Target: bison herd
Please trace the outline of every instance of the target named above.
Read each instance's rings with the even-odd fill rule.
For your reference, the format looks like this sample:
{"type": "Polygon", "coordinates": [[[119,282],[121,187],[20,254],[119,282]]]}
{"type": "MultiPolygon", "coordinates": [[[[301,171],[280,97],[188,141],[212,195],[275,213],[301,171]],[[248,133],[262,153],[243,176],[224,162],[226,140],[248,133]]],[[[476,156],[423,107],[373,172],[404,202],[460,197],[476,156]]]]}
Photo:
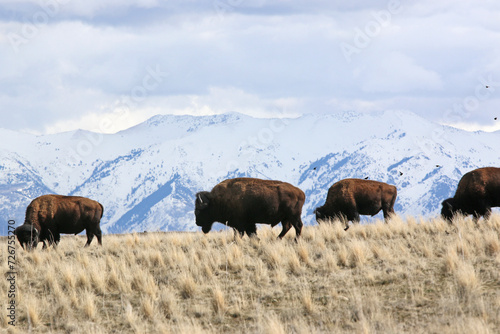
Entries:
{"type": "MultiPolygon", "coordinates": [[[[208,233],[215,221],[231,227],[242,236],[246,233],[250,237],[256,234],[256,224],[269,224],[273,227],[281,222],[282,230],[278,237],[282,239],[291,227],[295,229],[296,237],[300,236],[303,224],[301,218],[302,208],[306,197],[302,190],[286,182],[248,178],[236,178],[222,181],[210,191],[201,191],[196,194],[195,207],[196,225],[201,227],[204,233],[208,233]]],[[[33,200],[27,208],[24,224],[16,228],[14,232],[23,249],[34,249],[40,241],[45,249],[48,244],[58,245],[60,234],[77,234],[86,229],[88,247],[95,235],[102,245],[100,223],[103,213],[103,207],[100,203],[84,197],[53,195],[44,195],[33,200]]],[[[348,230],[348,221],[359,222],[361,215],[375,215],[382,210],[386,222],[394,212],[394,205],[397,195],[397,187],[382,182],[360,179],[344,179],[332,185],[329,189],[325,203],[314,211],[318,222],[333,219],[343,219],[348,230]]],[[[483,215],[486,219],[490,216],[492,207],[500,207],[500,168],[486,167],[467,172],[460,180],[454,197],[442,201],[441,216],[451,222],[455,215],[473,215],[475,222],[483,215]]]]}

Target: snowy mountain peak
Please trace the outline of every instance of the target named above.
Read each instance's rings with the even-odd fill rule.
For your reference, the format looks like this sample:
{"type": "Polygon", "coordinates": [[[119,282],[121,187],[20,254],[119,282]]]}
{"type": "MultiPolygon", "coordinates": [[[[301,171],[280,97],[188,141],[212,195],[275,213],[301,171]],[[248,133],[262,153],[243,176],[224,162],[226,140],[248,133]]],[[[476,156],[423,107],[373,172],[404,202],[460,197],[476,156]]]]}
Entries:
{"type": "Polygon", "coordinates": [[[238,121],[247,116],[237,113],[231,113],[227,114],[222,114],[203,116],[181,115],[158,115],[154,116],[149,119],[143,124],[149,127],[158,127],[167,125],[196,127],[197,126],[207,126],[219,124],[225,124],[232,123],[238,121]]]}
{"type": "Polygon", "coordinates": [[[407,111],[386,111],[372,114],[352,112],[328,115],[307,115],[297,118],[255,118],[236,113],[208,116],[190,116],[158,115],[130,129],[111,135],[103,135],[85,131],[78,131],[47,136],[34,136],[0,130],[0,138],[16,138],[0,145],[0,179],[1,219],[23,222],[25,208],[33,198],[46,193],[72,194],[90,197],[102,203],[105,208],[102,227],[105,232],[122,232],[152,230],[196,230],[193,213],[194,195],[201,190],[209,190],[217,183],[227,178],[245,176],[287,181],[301,188],[307,194],[302,217],[305,223],[314,223],[313,209],[324,203],[328,188],[335,182],[347,177],[367,178],[397,185],[398,197],[395,208],[402,215],[434,215],[439,211],[442,200],[453,195],[459,179],[466,171],[483,166],[500,166],[500,133],[471,133],[429,122],[407,111]]]}

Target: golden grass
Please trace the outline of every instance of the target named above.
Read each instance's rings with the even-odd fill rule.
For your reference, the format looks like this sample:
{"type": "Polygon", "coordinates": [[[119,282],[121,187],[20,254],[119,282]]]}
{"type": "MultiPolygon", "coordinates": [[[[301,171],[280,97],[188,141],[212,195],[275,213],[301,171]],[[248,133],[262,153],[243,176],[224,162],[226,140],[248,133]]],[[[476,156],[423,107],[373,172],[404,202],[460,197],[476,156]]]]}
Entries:
{"type": "MultiPolygon", "coordinates": [[[[452,227],[440,219],[407,218],[393,217],[388,225],[381,221],[366,225],[353,225],[345,232],[340,222],[304,227],[301,239],[295,243],[293,231],[282,240],[275,240],[281,228],[262,227],[258,231],[258,238],[235,238],[232,232],[196,233],[156,233],[104,236],[103,247],[94,244],[84,249],[85,236],[64,236],[57,248],[27,252],[18,247],[16,253],[17,327],[8,326],[6,297],[8,286],[6,280],[0,281],[0,332],[65,333],[323,333],[331,332],[354,333],[500,333],[500,216],[495,214],[489,222],[481,221],[477,227],[470,219],[458,219],[452,227]]],[[[1,269],[5,275],[8,270],[6,252],[0,252],[1,269]]]]}

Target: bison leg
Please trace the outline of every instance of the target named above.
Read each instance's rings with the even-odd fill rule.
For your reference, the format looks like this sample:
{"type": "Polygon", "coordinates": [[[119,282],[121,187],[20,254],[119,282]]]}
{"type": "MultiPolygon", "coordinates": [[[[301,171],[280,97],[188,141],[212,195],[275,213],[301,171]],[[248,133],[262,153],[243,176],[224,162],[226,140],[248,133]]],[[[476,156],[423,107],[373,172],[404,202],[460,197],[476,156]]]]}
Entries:
{"type": "Polygon", "coordinates": [[[95,230],[89,229],[86,230],[87,240],[85,247],[88,247],[92,241],[95,235],[97,238],[99,245],[102,245],[102,233],[100,228],[98,226],[95,230]]]}
{"type": "Polygon", "coordinates": [[[248,225],[245,230],[246,233],[249,237],[253,237],[257,235],[256,229],[256,225],[254,224],[248,224],[248,225]]]}
{"type": "Polygon", "coordinates": [[[278,237],[280,239],[282,239],[284,236],[289,230],[292,226],[292,224],[290,222],[286,221],[282,221],[282,224],[283,228],[281,232],[278,237]]]}
{"type": "Polygon", "coordinates": [[[303,224],[300,218],[294,222],[296,223],[294,224],[293,224],[296,234],[296,240],[299,236],[300,237],[303,224]]]}
{"type": "Polygon", "coordinates": [[[54,236],[54,247],[57,246],[60,241],[60,235],[59,233],[55,233],[54,236]]]}
{"type": "Polygon", "coordinates": [[[483,215],[484,214],[477,211],[474,211],[473,216],[473,222],[477,225],[479,220],[483,215]]]}
{"type": "Polygon", "coordinates": [[[393,209],[383,209],[383,212],[385,223],[388,223],[388,221],[395,213],[393,209]]]}
{"type": "Polygon", "coordinates": [[[360,221],[360,216],[358,212],[353,212],[350,214],[345,216],[345,222],[344,220],[345,226],[344,231],[347,231],[349,228],[349,221],[351,221],[356,224],[358,224],[360,221]]]}
{"type": "Polygon", "coordinates": [[[388,223],[388,221],[395,213],[394,209],[394,205],[396,200],[397,195],[395,193],[394,196],[393,196],[388,204],[388,205],[383,206],[383,210],[384,218],[385,222],[388,223]]]}
{"type": "Polygon", "coordinates": [[[87,241],[84,247],[88,247],[92,241],[94,236],[94,233],[88,230],[87,229],[86,235],[87,233],[87,241]]]}
{"type": "MultiPolygon", "coordinates": [[[[56,247],[60,240],[60,234],[55,232],[49,231],[50,235],[49,236],[46,240],[47,240],[49,246],[52,246],[56,247]]],[[[44,239],[43,244],[43,249],[47,248],[47,246],[44,239]]]]}
{"type": "Polygon", "coordinates": [[[234,236],[235,241],[238,237],[238,235],[241,239],[244,235],[245,231],[241,229],[242,230],[235,228],[233,228],[234,236]]]}
{"type": "Polygon", "coordinates": [[[489,220],[490,217],[492,213],[492,209],[489,207],[487,207],[485,212],[484,215],[485,220],[489,220]]]}
{"type": "Polygon", "coordinates": [[[53,230],[48,230],[48,237],[43,240],[44,245],[43,247],[44,249],[47,247],[45,243],[45,240],[47,240],[49,246],[57,244],[60,240],[60,234],[52,231],[53,230]]]}
{"type": "Polygon", "coordinates": [[[102,245],[102,232],[100,228],[99,227],[96,231],[95,235],[96,235],[98,242],[99,245],[102,245]]]}
{"type": "Polygon", "coordinates": [[[490,207],[485,207],[478,211],[474,211],[473,216],[473,220],[477,225],[479,220],[483,215],[485,220],[488,220],[491,215],[491,211],[492,212],[490,207]]]}
{"type": "Polygon", "coordinates": [[[58,240],[55,240],[51,242],[49,242],[49,245],[52,245],[55,249],[58,244],[60,240],[61,239],[56,239],[58,240]]]}
{"type": "Polygon", "coordinates": [[[353,216],[347,216],[346,220],[345,221],[345,227],[344,231],[347,231],[349,228],[349,221],[351,221],[356,224],[359,224],[360,220],[360,216],[358,212],[355,212],[351,215],[353,216]]]}

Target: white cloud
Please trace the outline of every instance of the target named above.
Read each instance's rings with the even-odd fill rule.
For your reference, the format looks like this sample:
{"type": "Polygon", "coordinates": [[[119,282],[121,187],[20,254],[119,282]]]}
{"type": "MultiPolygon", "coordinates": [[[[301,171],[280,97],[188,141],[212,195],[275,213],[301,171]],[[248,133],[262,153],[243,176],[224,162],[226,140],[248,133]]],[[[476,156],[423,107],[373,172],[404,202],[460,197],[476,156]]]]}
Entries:
{"type": "Polygon", "coordinates": [[[491,132],[500,131],[500,122],[496,122],[495,124],[489,125],[482,125],[478,123],[460,122],[456,123],[443,123],[444,125],[448,125],[457,128],[463,129],[469,131],[478,131],[491,132]]]}
{"type": "Polygon", "coordinates": [[[111,102],[102,105],[97,108],[100,112],[89,112],[80,117],[66,118],[46,126],[40,133],[56,133],[66,131],[70,129],[81,129],[103,133],[115,133],[133,126],[157,114],[190,115],[208,115],[235,112],[260,117],[298,117],[303,111],[303,104],[300,100],[291,98],[271,99],[264,99],[232,87],[225,88],[217,87],[210,87],[208,93],[203,95],[155,96],[140,102],[136,102],[128,96],[122,96],[111,102]]]}
{"type": "Polygon", "coordinates": [[[406,55],[396,52],[392,52],[370,63],[365,63],[359,74],[359,78],[363,91],[369,92],[396,93],[405,93],[414,92],[419,93],[422,91],[435,91],[440,90],[444,87],[440,77],[436,72],[427,69],[415,63],[413,59],[406,55]]]}
{"type": "MultiPolygon", "coordinates": [[[[117,101],[130,95],[142,85],[149,68],[158,68],[168,74],[154,89],[147,89],[143,99],[129,107],[130,116],[120,124],[120,128],[147,118],[154,113],[216,113],[232,111],[265,116],[285,111],[293,114],[311,112],[336,112],[345,109],[364,111],[391,109],[409,109],[429,119],[440,121],[447,110],[473,93],[479,77],[491,75],[500,80],[500,4],[489,1],[401,2],[401,8],[348,63],[339,46],[343,43],[353,43],[356,32],[376,22],[373,14],[388,9],[388,1],[292,1],[270,0],[221,1],[228,6],[217,9],[212,1],[197,0],[160,2],[151,0],[70,2],[59,0],[60,6],[47,13],[47,22],[34,22],[34,15],[44,11],[39,1],[28,1],[0,1],[0,53],[2,57],[0,76],[0,126],[37,132],[68,130],[76,128],[95,129],[98,119],[113,112],[117,101]],[[13,33],[22,39],[15,52],[12,41],[13,33]],[[30,34],[30,24],[36,29],[30,34]]],[[[500,86],[480,105],[481,113],[474,113],[468,121],[485,126],[491,125],[500,86]]]]}

